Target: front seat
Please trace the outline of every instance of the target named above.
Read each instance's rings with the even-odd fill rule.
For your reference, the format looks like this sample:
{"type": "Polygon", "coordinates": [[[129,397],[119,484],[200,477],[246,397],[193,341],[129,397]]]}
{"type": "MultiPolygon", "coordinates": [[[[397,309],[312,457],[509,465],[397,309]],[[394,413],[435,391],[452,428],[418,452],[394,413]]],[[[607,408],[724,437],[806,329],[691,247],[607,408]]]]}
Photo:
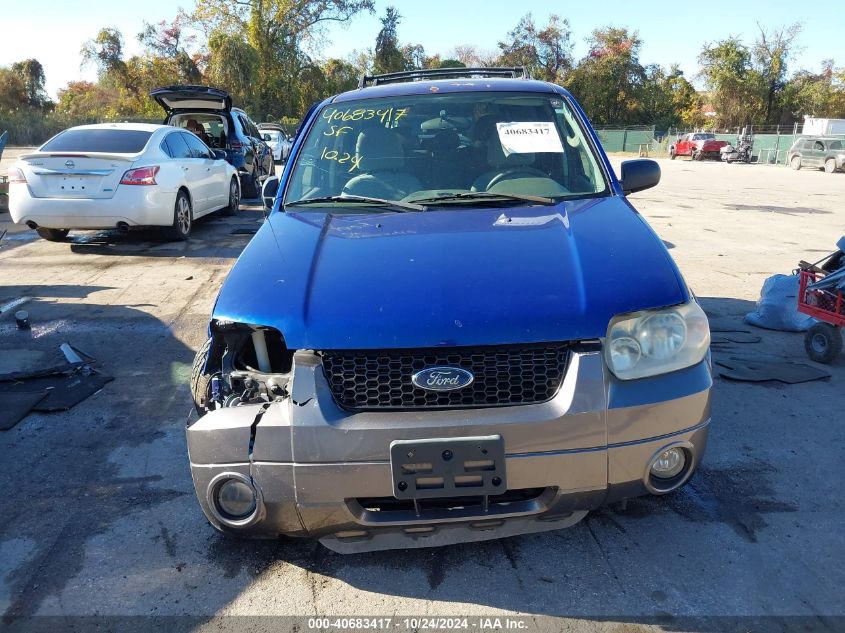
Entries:
{"type": "Polygon", "coordinates": [[[405,171],[405,159],[401,139],[395,131],[380,127],[363,130],[358,136],[355,149],[356,154],[361,157],[359,168],[360,173],[347,182],[343,189],[344,194],[397,200],[422,188],[419,180],[405,171]]]}

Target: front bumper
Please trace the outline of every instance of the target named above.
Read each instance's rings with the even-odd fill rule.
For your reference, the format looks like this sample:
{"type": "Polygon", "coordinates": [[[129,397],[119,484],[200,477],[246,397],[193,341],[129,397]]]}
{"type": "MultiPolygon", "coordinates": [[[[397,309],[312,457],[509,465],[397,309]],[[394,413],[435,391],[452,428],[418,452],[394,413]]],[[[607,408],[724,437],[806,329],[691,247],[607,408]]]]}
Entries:
{"type": "Polygon", "coordinates": [[[697,467],[706,446],[712,381],[708,361],[662,377],[620,382],[607,371],[596,345],[573,351],[562,386],[556,396],[546,403],[496,408],[435,411],[344,412],[332,398],[317,355],[304,351],[295,354],[291,398],[268,405],[244,406],[214,411],[188,426],[187,437],[193,478],[200,504],[212,524],[220,530],[260,538],[274,538],[284,534],[318,538],[326,547],[343,552],[430,546],[487,539],[568,527],[602,504],[651,492],[647,470],[651,459],[668,445],[682,445],[689,454],[688,475],[697,467]],[[505,446],[508,490],[525,496],[499,503],[448,508],[406,507],[394,503],[389,444],[396,439],[475,437],[501,435],[505,446]],[[259,495],[258,511],[243,526],[231,527],[216,510],[208,489],[214,479],[229,471],[249,478],[259,495]]]}

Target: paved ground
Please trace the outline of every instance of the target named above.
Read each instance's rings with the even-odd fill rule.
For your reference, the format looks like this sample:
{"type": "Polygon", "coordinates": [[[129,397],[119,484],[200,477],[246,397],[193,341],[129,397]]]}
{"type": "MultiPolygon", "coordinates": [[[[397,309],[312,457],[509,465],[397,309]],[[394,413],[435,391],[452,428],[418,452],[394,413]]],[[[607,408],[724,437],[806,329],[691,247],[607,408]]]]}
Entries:
{"type": "MultiPolygon", "coordinates": [[[[703,467],[683,491],[665,498],[636,500],[621,508],[602,510],[567,531],[448,548],[341,556],[311,542],[240,542],[220,536],[207,524],[195,501],[185,451],[183,425],[189,409],[188,369],[219,286],[249,236],[232,235],[233,228],[260,223],[261,213],[254,206],[237,217],[200,220],[190,243],[177,245],[156,241],[154,234],[83,233],[68,244],[49,244],[18,228],[0,243],[0,301],[31,295],[32,334],[17,332],[9,315],[0,316],[0,350],[29,346],[52,351],[66,340],[95,356],[115,381],[67,414],[32,414],[12,430],[0,434],[2,508],[0,512],[0,610],[6,619],[19,615],[314,614],[549,614],[579,617],[578,627],[590,630],[630,630],[644,618],[659,618],[652,625],[664,631],[705,631],[716,627],[712,621],[679,619],[668,616],[773,615],[762,631],[786,627],[792,615],[817,616],[810,624],[835,630],[845,613],[842,469],[845,356],[829,367],[832,379],[795,386],[717,381],[711,440],[703,467]]],[[[791,270],[799,259],[819,259],[845,231],[845,176],[768,167],[666,160],[661,186],[631,197],[667,244],[711,316],[738,321],[753,305],[765,276],[791,270]]],[[[761,332],[763,350],[804,361],[801,334],[761,332]]],[[[8,214],[0,213],[0,232],[8,227],[8,214]]]]}

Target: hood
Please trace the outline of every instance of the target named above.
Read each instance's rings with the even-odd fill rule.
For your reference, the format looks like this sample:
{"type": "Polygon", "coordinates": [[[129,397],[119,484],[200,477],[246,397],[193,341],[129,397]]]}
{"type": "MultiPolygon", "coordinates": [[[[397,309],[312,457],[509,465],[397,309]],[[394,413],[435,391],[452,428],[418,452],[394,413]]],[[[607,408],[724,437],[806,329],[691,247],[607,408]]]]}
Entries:
{"type": "Polygon", "coordinates": [[[226,91],[211,87],[191,85],[184,86],[172,86],[155,89],[148,94],[156,100],[169,116],[173,111],[186,109],[195,110],[231,111],[232,106],[231,96],[226,91]]]}
{"type": "Polygon", "coordinates": [[[357,349],[509,344],[598,338],[605,336],[609,320],[616,314],[686,302],[689,296],[669,253],[645,221],[620,197],[563,202],[555,207],[473,209],[338,216],[319,211],[272,214],[241,255],[222,288],[214,312],[214,318],[270,326],[281,331],[290,349],[357,349]]]}

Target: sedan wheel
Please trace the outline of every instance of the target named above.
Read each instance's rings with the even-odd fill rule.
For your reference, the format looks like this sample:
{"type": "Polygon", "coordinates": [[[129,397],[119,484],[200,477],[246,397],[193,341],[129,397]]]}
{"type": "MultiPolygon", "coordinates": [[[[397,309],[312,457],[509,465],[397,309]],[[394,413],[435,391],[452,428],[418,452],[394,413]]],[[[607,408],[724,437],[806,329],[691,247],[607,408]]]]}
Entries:
{"type": "Polygon", "coordinates": [[[236,178],[232,178],[230,182],[229,189],[228,206],[224,208],[222,214],[225,216],[231,216],[237,213],[239,209],[240,197],[240,189],[236,178]]]}
{"type": "Polygon", "coordinates": [[[836,169],[836,164],[834,159],[829,159],[825,161],[824,168],[826,173],[834,173],[836,169]]]}
{"type": "Polygon", "coordinates": [[[180,191],[177,195],[174,212],[174,220],[173,225],[165,229],[164,233],[166,238],[170,241],[183,241],[188,239],[192,228],[192,211],[190,201],[187,195],[184,191],[180,191]]]}
{"type": "Polygon", "coordinates": [[[790,161],[790,166],[793,170],[797,170],[796,171],[801,169],[801,158],[798,156],[793,156],[793,157],[790,161]]]}

